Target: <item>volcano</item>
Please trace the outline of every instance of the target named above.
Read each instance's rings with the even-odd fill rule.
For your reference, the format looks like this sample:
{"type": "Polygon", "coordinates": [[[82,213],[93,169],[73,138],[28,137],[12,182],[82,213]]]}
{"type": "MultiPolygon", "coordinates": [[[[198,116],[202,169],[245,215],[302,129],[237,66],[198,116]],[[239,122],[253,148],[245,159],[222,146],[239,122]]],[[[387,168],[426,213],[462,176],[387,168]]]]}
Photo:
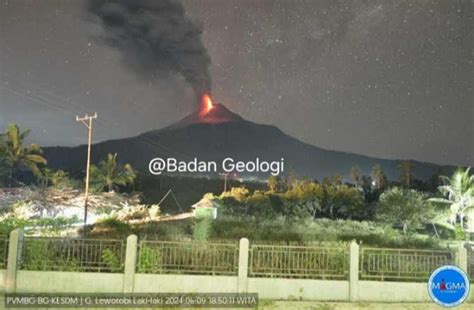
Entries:
{"type": "Polygon", "coordinates": [[[238,115],[232,112],[226,108],[223,104],[218,103],[216,104],[212,104],[212,107],[203,109],[202,107],[200,111],[190,114],[179,121],[168,127],[164,128],[168,130],[180,128],[185,127],[196,124],[219,124],[233,122],[240,122],[245,120],[238,115]]]}
{"type": "MultiPolygon", "coordinates": [[[[147,174],[149,161],[156,157],[170,157],[186,161],[196,158],[201,161],[214,161],[219,162],[228,157],[241,161],[255,160],[256,156],[267,161],[278,161],[283,157],[285,161],[285,174],[291,171],[299,175],[321,180],[325,177],[340,174],[345,180],[349,180],[349,172],[352,166],[358,165],[364,175],[370,175],[373,165],[381,165],[387,177],[392,180],[398,180],[400,161],[376,158],[360,155],[324,149],[305,143],[286,134],[276,127],[247,121],[221,104],[213,104],[209,97],[208,103],[204,101],[201,108],[168,127],[147,132],[135,137],[105,141],[92,146],[92,162],[96,163],[105,158],[108,153],[118,153],[118,160],[123,163],[129,163],[136,169],[147,174]]],[[[82,171],[86,160],[86,145],[74,147],[45,147],[44,152],[50,166],[72,172],[82,171]]],[[[436,173],[447,173],[451,171],[451,167],[413,161],[413,177],[417,179],[427,179],[436,173]]],[[[264,180],[270,175],[266,174],[242,174],[241,177],[252,177],[264,180]]]]}

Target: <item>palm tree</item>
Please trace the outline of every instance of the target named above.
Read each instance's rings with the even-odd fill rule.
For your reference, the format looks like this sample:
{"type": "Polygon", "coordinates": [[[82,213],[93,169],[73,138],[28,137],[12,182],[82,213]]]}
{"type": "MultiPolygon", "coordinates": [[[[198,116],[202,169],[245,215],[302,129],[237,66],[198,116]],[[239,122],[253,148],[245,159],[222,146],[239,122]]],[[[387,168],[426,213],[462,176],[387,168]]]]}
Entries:
{"type": "Polygon", "coordinates": [[[353,181],[354,181],[355,185],[358,188],[360,186],[362,178],[362,173],[359,167],[359,166],[355,165],[357,166],[352,166],[350,172],[350,176],[353,181]]]}
{"type": "Polygon", "coordinates": [[[91,182],[93,186],[96,190],[102,190],[105,188],[107,188],[109,192],[113,192],[119,186],[124,186],[128,184],[132,184],[136,177],[136,173],[130,164],[121,165],[117,164],[117,153],[114,154],[108,154],[106,159],[100,162],[97,166],[91,165],[90,169],[91,175],[91,182]]]}
{"type": "Polygon", "coordinates": [[[73,181],[70,179],[69,174],[68,172],[61,170],[57,170],[55,171],[49,168],[45,168],[43,169],[42,170],[42,175],[38,178],[39,182],[40,185],[44,187],[52,186],[60,189],[70,187],[73,185],[73,181]]]}
{"type": "Polygon", "coordinates": [[[400,170],[400,181],[403,187],[408,188],[410,188],[412,177],[412,169],[413,165],[411,161],[409,160],[405,160],[400,162],[399,166],[400,170]]]}
{"type": "Polygon", "coordinates": [[[30,171],[37,176],[41,175],[39,165],[46,165],[47,161],[42,155],[42,151],[38,144],[31,144],[24,147],[24,142],[30,131],[26,130],[22,132],[16,124],[9,124],[5,133],[0,135],[0,152],[9,179],[9,184],[14,178],[15,172],[21,169],[25,169],[30,171]]]}
{"type": "Polygon", "coordinates": [[[0,153],[0,186],[2,186],[4,185],[4,181],[9,173],[8,174],[8,169],[3,156],[1,152],[0,153]]]}
{"type": "Polygon", "coordinates": [[[450,221],[454,224],[457,216],[459,216],[461,228],[464,228],[464,223],[465,211],[469,208],[474,206],[474,175],[469,175],[470,168],[464,169],[466,170],[458,169],[451,178],[444,176],[441,177],[444,183],[444,185],[439,186],[438,189],[443,196],[448,198],[434,198],[428,199],[431,201],[450,205],[451,216],[450,221]]]}
{"type": "Polygon", "coordinates": [[[386,182],[386,178],[382,168],[379,164],[378,164],[373,167],[371,175],[375,182],[375,184],[378,190],[382,190],[385,188],[386,182]]]}

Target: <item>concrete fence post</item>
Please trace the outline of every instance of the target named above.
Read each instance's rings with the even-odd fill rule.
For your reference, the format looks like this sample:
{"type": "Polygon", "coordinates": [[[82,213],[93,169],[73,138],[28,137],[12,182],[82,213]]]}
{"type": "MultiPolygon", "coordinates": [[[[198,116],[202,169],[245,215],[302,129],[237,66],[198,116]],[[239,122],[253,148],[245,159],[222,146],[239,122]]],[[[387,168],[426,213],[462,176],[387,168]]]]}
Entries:
{"type": "Polygon", "coordinates": [[[134,284],[136,268],[137,254],[137,235],[130,235],[127,239],[126,248],[125,263],[124,267],[123,286],[123,293],[132,293],[134,290],[134,284]]]}
{"type": "Polygon", "coordinates": [[[464,272],[468,273],[468,261],[467,248],[466,250],[465,245],[464,243],[460,245],[457,252],[457,263],[458,267],[464,271],[464,272]]]}
{"type": "Polygon", "coordinates": [[[359,279],[359,245],[353,240],[350,245],[349,255],[350,259],[349,270],[349,301],[358,301],[359,279]]]}
{"type": "Polygon", "coordinates": [[[17,270],[18,270],[21,257],[21,249],[23,241],[23,231],[19,229],[10,232],[9,243],[9,248],[7,265],[6,278],[6,291],[12,293],[16,291],[17,287],[17,270]]]}
{"type": "Polygon", "coordinates": [[[249,240],[246,238],[242,238],[241,240],[240,238],[239,249],[239,254],[238,277],[238,292],[241,293],[246,293],[248,289],[248,275],[249,253],[249,240]]]}

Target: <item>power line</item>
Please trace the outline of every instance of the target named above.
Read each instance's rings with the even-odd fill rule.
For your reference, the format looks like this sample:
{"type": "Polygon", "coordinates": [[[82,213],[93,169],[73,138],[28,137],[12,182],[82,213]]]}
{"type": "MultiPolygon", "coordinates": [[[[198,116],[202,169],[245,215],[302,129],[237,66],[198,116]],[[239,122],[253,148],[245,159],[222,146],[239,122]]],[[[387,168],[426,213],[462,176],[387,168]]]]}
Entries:
{"type": "Polygon", "coordinates": [[[165,195],[163,197],[158,203],[158,206],[160,206],[163,201],[171,194],[171,195],[179,208],[182,211],[180,212],[184,212],[184,211],[179,203],[172,190],[173,189],[169,189],[165,195]]]}
{"type": "MultiPolygon", "coordinates": [[[[0,87],[10,91],[16,95],[28,99],[28,101],[24,101],[27,105],[29,100],[30,101],[36,102],[49,108],[53,108],[58,111],[73,114],[71,110],[71,106],[81,111],[87,110],[86,108],[72,100],[68,100],[59,96],[51,91],[47,91],[40,87],[30,87],[31,91],[26,94],[19,90],[15,89],[10,85],[0,84],[0,87]],[[46,94],[42,97],[41,93],[46,94]]],[[[187,154],[174,150],[155,141],[143,135],[128,138],[148,146],[162,153],[167,154],[167,156],[175,154],[189,159],[194,158],[187,154]]],[[[111,129],[115,128],[120,129],[122,128],[116,124],[111,122],[106,119],[100,118],[102,120],[95,125],[102,128],[111,129]]],[[[182,212],[183,210],[172,191],[171,193],[173,198],[182,212]]],[[[85,202],[85,218],[84,222],[86,223],[87,218],[87,202],[85,202]]],[[[18,82],[17,85],[21,87],[22,82],[18,82]]],[[[224,188],[226,189],[226,183],[224,188]]]]}
{"type": "MultiPolygon", "coordinates": [[[[48,100],[43,97],[36,95],[35,97],[32,93],[26,94],[22,93],[16,90],[11,87],[7,87],[1,84],[0,87],[4,88],[19,96],[24,97],[37,102],[48,107],[53,108],[59,111],[71,113],[73,112],[68,109],[70,108],[63,105],[57,105],[58,101],[54,102],[57,104],[52,104],[51,100],[48,100]]],[[[170,155],[179,155],[191,160],[192,156],[172,149],[156,142],[142,135],[139,136],[131,137],[130,138],[156,149],[165,154],[170,155]]],[[[103,119],[97,126],[102,127],[108,129],[112,129],[112,127],[119,129],[122,129],[115,124],[103,119]],[[105,125],[101,124],[105,122],[105,125]]],[[[67,101],[62,98],[55,95],[51,93],[48,94],[52,97],[55,96],[57,100],[59,100],[72,106],[84,111],[84,107],[73,103],[72,101],[67,101]]]]}
{"type": "Polygon", "coordinates": [[[94,113],[94,115],[90,117],[87,113],[84,117],[80,118],[78,117],[80,116],[76,116],[76,121],[84,124],[88,130],[88,142],[87,155],[86,174],[85,189],[84,212],[84,228],[86,228],[87,222],[88,197],[89,191],[89,178],[90,162],[91,152],[92,130],[92,120],[97,118],[97,113],[94,113]]]}

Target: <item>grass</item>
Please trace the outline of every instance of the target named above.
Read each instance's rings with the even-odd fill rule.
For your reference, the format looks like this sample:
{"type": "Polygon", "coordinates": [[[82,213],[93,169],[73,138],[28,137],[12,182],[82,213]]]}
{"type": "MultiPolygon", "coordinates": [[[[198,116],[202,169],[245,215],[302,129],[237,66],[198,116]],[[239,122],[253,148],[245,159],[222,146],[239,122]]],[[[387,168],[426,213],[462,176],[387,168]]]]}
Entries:
{"type": "Polygon", "coordinates": [[[324,304],[321,304],[310,307],[310,309],[315,310],[334,310],[335,308],[335,306],[333,305],[322,303],[324,304]]]}
{"type": "Polygon", "coordinates": [[[266,299],[259,299],[258,304],[258,308],[260,309],[264,309],[272,306],[276,303],[275,302],[274,300],[266,299]]]}
{"type": "Polygon", "coordinates": [[[404,235],[400,231],[387,226],[372,222],[366,221],[338,220],[322,219],[299,221],[288,221],[284,218],[279,218],[272,220],[238,217],[218,217],[213,226],[213,233],[210,238],[225,239],[238,239],[244,237],[248,238],[252,241],[266,243],[294,243],[303,244],[323,242],[346,242],[354,240],[365,245],[379,247],[402,248],[435,248],[440,247],[439,240],[423,235],[418,234],[404,235]]]}
{"type": "Polygon", "coordinates": [[[415,248],[420,249],[427,248],[445,248],[445,240],[433,238],[426,234],[417,233],[405,235],[399,230],[378,223],[367,221],[339,220],[323,219],[296,221],[289,221],[282,217],[270,220],[251,217],[220,216],[204,228],[193,219],[166,222],[138,224],[131,225],[113,220],[107,221],[96,225],[90,233],[90,237],[105,238],[125,238],[131,234],[137,234],[141,239],[152,240],[162,240],[185,241],[196,239],[206,239],[211,242],[236,241],[244,237],[255,243],[300,244],[313,244],[322,242],[343,243],[355,240],[365,246],[396,248],[415,248]]]}

